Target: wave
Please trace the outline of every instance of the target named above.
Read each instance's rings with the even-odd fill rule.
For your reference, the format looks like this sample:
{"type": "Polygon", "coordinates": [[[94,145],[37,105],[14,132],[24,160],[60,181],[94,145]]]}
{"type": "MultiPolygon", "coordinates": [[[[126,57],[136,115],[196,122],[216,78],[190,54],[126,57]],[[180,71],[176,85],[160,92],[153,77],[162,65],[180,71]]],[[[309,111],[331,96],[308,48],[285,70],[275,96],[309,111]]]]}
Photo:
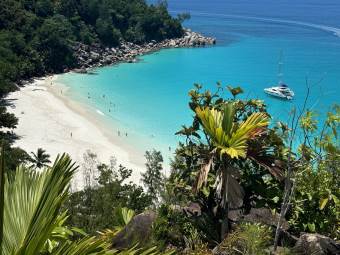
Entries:
{"type": "Polygon", "coordinates": [[[96,108],[96,112],[101,115],[104,116],[105,116],[105,114],[99,110],[97,109],[96,108]]]}
{"type": "Polygon", "coordinates": [[[194,12],[190,12],[191,15],[203,16],[222,17],[227,18],[231,18],[246,19],[259,21],[264,22],[287,24],[297,25],[311,28],[321,30],[328,32],[330,32],[334,35],[338,37],[340,37],[340,28],[328,26],[327,25],[317,24],[299,21],[280,19],[272,18],[268,18],[252,16],[234,15],[222,14],[214,13],[194,12]]]}

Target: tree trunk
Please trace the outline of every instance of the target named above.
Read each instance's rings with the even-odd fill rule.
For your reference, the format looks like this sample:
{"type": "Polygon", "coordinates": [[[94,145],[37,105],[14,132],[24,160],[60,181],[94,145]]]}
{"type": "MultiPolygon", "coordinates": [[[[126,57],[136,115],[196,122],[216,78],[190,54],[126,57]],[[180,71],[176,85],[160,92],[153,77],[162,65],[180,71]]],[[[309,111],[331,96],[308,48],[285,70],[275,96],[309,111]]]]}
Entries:
{"type": "Polygon", "coordinates": [[[228,195],[229,183],[229,174],[226,172],[228,168],[227,169],[226,165],[224,161],[224,169],[225,173],[224,173],[226,180],[224,180],[225,184],[224,188],[226,193],[225,196],[225,200],[223,204],[222,205],[222,215],[221,230],[221,234],[220,232],[221,237],[221,241],[224,239],[229,231],[229,222],[228,218],[229,210],[229,199],[228,195]]]}
{"type": "Polygon", "coordinates": [[[229,231],[229,224],[228,215],[229,209],[228,202],[225,208],[222,208],[221,221],[221,226],[220,237],[221,241],[223,241],[227,235],[229,231]]]}

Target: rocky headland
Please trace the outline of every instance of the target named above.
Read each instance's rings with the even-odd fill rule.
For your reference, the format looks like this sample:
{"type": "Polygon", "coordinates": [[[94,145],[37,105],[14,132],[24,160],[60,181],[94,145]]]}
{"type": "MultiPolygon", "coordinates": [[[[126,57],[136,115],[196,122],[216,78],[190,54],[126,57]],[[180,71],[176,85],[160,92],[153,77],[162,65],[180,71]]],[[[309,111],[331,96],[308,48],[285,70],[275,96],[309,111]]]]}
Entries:
{"type": "MultiPolygon", "coordinates": [[[[214,45],[216,42],[216,38],[206,37],[189,29],[186,29],[183,37],[173,39],[169,39],[159,42],[153,41],[140,45],[129,42],[123,42],[117,47],[107,48],[109,47],[103,47],[98,44],[91,45],[91,46],[80,43],[76,43],[73,47],[77,61],[78,67],[71,71],[85,73],[89,72],[91,68],[116,64],[122,62],[127,62],[132,63],[137,62],[138,56],[167,48],[199,47],[202,47],[208,45],[214,45]]],[[[64,70],[66,72],[72,70],[64,70]]]]}

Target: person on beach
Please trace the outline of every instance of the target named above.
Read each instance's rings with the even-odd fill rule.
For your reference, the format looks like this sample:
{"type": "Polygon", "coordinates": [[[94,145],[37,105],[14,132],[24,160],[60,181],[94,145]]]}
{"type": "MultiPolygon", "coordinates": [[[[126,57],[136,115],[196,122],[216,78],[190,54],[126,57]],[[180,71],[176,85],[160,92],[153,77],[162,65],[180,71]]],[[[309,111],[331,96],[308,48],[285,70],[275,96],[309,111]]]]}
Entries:
{"type": "Polygon", "coordinates": [[[72,136],[72,131],[70,134],[70,135],[72,139],[73,134],[72,136]]]}
{"type": "Polygon", "coordinates": [[[127,138],[128,134],[126,131],[126,134],[125,132],[127,138]]]}

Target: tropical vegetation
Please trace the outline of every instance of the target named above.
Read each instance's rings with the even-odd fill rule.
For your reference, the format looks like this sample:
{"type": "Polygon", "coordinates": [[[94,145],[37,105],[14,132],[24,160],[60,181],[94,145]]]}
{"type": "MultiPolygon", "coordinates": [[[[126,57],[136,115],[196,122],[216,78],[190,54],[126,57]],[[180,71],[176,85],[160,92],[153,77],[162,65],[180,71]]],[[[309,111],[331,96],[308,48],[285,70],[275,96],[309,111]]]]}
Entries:
{"type": "Polygon", "coordinates": [[[183,32],[181,22],[189,16],[183,14],[175,18],[169,15],[164,1],[151,5],[142,0],[2,0],[0,4],[0,135],[1,142],[0,187],[0,254],[243,254],[294,254],[300,250],[294,248],[301,233],[317,233],[325,236],[334,249],[339,249],[340,230],[340,153],[339,138],[340,106],[336,105],[326,114],[316,113],[308,109],[308,96],[302,109],[293,109],[287,122],[274,122],[264,101],[257,99],[243,99],[241,87],[223,86],[218,82],[214,91],[206,90],[198,83],[189,93],[190,99],[189,106],[193,117],[190,125],[183,126],[176,134],[182,138],[171,159],[170,169],[164,169],[163,157],[159,151],[153,150],[145,152],[146,170],[141,179],[142,186],[129,181],[133,170],[117,164],[114,157],[107,163],[99,162],[96,154],[88,151],[84,156],[84,186],[81,190],[72,188],[71,181],[78,168],[68,155],[59,156],[52,164],[49,154],[42,148],[30,153],[14,146],[17,137],[14,132],[19,120],[5,109],[13,103],[3,98],[19,87],[21,80],[49,73],[63,72],[65,68],[75,67],[75,62],[73,46],[78,43],[103,47],[114,47],[122,40],[140,44],[181,36],[183,32]],[[128,245],[117,247],[112,240],[122,238],[128,245]]]}
{"type": "Polygon", "coordinates": [[[0,138],[6,147],[6,158],[8,169],[14,169],[21,163],[29,161],[31,157],[23,150],[13,146],[14,141],[18,138],[12,130],[16,128],[18,120],[14,115],[7,112],[6,107],[13,103],[4,99],[9,93],[19,88],[23,80],[63,71],[77,66],[75,51],[76,45],[82,44],[105,48],[118,46],[122,40],[139,44],[183,36],[182,21],[189,17],[184,14],[174,18],[167,12],[167,5],[165,1],[161,1],[157,4],[148,4],[143,0],[6,0],[1,0],[0,5],[0,134],[0,138]]]}
{"type": "Polygon", "coordinates": [[[191,100],[189,104],[193,114],[192,126],[184,126],[176,133],[184,138],[177,148],[171,164],[171,174],[167,177],[163,174],[162,155],[156,150],[145,152],[147,170],[142,177],[144,188],[127,180],[133,171],[117,164],[113,157],[109,164],[99,163],[96,154],[89,152],[85,155],[84,177],[85,185],[83,190],[70,192],[70,181],[77,168],[67,155],[60,156],[50,167],[47,153],[41,149],[34,153],[30,163],[22,164],[14,171],[4,167],[6,153],[2,152],[1,183],[2,190],[0,200],[3,209],[2,226],[3,235],[2,246],[4,254],[104,254],[111,252],[126,254],[212,254],[212,250],[221,254],[268,254],[282,245],[281,254],[294,253],[292,246],[301,232],[320,233],[335,240],[339,240],[339,152],[338,133],[340,117],[340,109],[337,105],[328,113],[323,123],[318,123],[315,114],[307,110],[303,112],[291,123],[271,123],[271,118],[263,101],[250,99],[238,99],[242,91],[230,87],[224,88],[218,83],[215,92],[203,91],[202,85],[197,85],[189,93],[191,100]],[[130,231],[137,233],[136,224],[141,225],[148,241],[138,242],[138,238],[131,239],[127,247],[116,249],[110,242],[118,236],[126,239],[130,231]],[[146,230],[143,222],[138,221],[138,215],[147,215],[151,210],[157,214],[146,230]],[[231,93],[231,98],[220,97],[225,89],[231,93]],[[43,169],[37,172],[36,168],[43,169]]]}
{"type": "MultiPolygon", "coordinates": [[[[69,196],[70,181],[78,167],[73,163],[68,155],[63,155],[57,158],[51,167],[46,167],[44,171],[38,172],[32,167],[21,166],[17,168],[15,172],[5,172],[4,163],[4,154],[2,154],[0,171],[1,175],[1,198],[0,202],[2,215],[1,216],[1,226],[0,230],[1,238],[0,246],[2,254],[77,254],[81,255],[88,254],[141,254],[150,255],[159,254],[156,247],[150,247],[146,249],[138,248],[136,244],[131,244],[131,248],[123,251],[118,251],[110,247],[110,242],[105,238],[105,233],[101,233],[97,236],[91,236],[87,234],[82,230],[75,227],[66,226],[65,223],[69,216],[69,212],[62,207],[69,196]]],[[[130,221],[134,213],[130,210],[126,208],[122,208],[120,214],[120,219],[124,226],[130,221]]],[[[123,227],[118,225],[113,235],[123,227]]],[[[166,254],[171,254],[171,251],[166,254]]]]}

